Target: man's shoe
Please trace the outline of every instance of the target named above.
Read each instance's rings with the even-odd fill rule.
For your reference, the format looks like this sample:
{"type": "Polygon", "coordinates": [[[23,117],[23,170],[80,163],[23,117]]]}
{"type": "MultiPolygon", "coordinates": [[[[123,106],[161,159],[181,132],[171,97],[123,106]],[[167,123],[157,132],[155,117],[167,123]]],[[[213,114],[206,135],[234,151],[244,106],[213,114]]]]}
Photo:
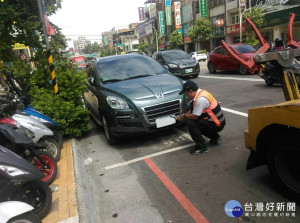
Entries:
{"type": "Polygon", "coordinates": [[[211,145],[212,144],[217,144],[221,139],[222,141],[222,137],[220,136],[216,137],[218,138],[212,139],[209,141],[211,145]]]}
{"type": "Polygon", "coordinates": [[[202,154],[200,153],[205,153],[209,151],[209,149],[206,145],[206,147],[202,149],[197,149],[197,148],[190,151],[190,154],[195,155],[202,154]]]}

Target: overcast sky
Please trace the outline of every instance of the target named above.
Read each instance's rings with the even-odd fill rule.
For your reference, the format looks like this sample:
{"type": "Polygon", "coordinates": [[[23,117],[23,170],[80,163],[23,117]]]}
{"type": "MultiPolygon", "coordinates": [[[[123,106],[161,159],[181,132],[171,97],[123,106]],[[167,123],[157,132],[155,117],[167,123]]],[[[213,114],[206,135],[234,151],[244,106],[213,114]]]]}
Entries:
{"type": "MultiPolygon", "coordinates": [[[[60,27],[64,35],[68,38],[77,39],[77,35],[84,36],[88,39],[93,39],[92,41],[100,38],[102,32],[109,31],[113,28],[119,26],[128,25],[131,23],[139,22],[138,7],[144,7],[144,2],[147,0],[62,0],[62,9],[58,10],[56,14],[49,17],[49,20],[60,27]]],[[[69,46],[73,45],[69,42],[68,42],[69,46]]]]}

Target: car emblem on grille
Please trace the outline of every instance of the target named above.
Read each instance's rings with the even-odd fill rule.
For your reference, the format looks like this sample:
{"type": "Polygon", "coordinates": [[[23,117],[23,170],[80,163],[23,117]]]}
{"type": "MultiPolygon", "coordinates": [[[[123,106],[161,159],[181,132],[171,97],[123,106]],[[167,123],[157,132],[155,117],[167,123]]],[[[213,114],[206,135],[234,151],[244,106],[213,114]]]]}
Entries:
{"type": "Polygon", "coordinates": [[[162,93],[160,94],[155,94],[155,95],[157,99],[164,98],[164,94],[162,93]]]}

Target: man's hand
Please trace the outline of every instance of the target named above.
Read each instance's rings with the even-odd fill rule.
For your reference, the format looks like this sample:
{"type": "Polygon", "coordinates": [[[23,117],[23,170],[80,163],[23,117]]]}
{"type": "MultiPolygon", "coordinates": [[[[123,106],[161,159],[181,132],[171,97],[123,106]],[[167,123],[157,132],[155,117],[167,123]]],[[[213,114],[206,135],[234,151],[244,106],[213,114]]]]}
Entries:
{"type": "Polygon", "coordinates": [[[185,119],[185,114],[182,114],[176,118],[176,120],[181,122],[182,121],[185,119]]]}

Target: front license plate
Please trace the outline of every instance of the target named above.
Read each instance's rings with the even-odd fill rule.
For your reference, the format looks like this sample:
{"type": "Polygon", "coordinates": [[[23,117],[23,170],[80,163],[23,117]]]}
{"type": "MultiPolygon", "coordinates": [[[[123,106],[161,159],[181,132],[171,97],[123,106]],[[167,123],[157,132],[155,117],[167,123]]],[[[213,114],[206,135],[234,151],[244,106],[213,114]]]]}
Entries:
{"type": "Polygon", "coordinates": [[[189,68],[191,69],[187,69],[186,68],[185,73],[189,73],[193,72],[193,68],[189,68]]]}
{"type": "Polygon", "coordinates": [[[169,117],[164,117],[160,118],[157,118],[156,121],[156,127],[159,128],[171,125],[176,123],[176,122],[175,118],[169,117]]]}

